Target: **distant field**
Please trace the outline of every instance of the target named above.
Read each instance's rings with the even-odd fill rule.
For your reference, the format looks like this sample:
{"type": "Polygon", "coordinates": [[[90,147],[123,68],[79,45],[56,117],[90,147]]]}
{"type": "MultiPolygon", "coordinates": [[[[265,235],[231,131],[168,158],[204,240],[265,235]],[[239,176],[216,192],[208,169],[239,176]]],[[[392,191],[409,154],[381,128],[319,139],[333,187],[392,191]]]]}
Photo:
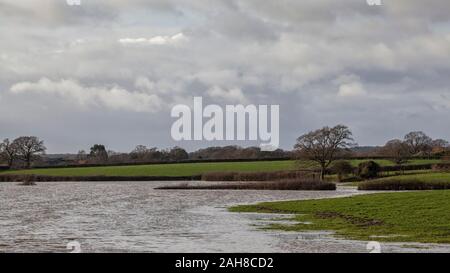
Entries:
{"type": "MultiPolygon", "coordinates": [[[[293,170],[299,168],[312,168],[318,166],[314,163],[309,161],[304,161],[300,163],[293,161],[254,161],[252,162],[231,162],[209,163],[191,163],[169,164],[142,165],[126,166],[90,167],[64,168],[33,169],[29,170],[9,171],[0,172],[0,174],[31,174],[55,176],[182,176],[199,175],[208,172],[221,172],[225,171],[247,172],[293,170]]],[[[416,164],[437,163],[441,160],[411,160],[408,164],[416,164]]],[[[374,160],[383,166],[395,165],[390,161],[386,160],[374,160]]],[[[361,162],[367,160],[350,160],[355,167],[361,162]]]]}
{"type": "Polygon", "coordinates": [[[102,167],[59,168],[47,169],[37,169],[1,172],[1,174],[31,174],[57,176],[94,176],[98,175],[107,176],[182,176],[199,175],[207,172],[230,171],[248,172],[255,171],[269,171],[288,170],[295,169],[294,161],[261,161],[259,162],[236,162],[204,163],[161,164],[153,165],[116,166],[102,167]]]}

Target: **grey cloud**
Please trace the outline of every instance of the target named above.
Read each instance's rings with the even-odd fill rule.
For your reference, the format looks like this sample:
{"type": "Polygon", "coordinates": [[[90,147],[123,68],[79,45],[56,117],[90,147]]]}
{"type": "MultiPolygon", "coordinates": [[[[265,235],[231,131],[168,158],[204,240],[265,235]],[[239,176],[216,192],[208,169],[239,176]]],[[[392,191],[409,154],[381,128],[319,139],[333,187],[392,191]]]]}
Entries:
{"type": "MultiPolygon", "coordinates": [[[[436,137],[449,138],[450,132],[441,125],[450,112],[449,91],[450,51],[449,1],[384,1],[383,7],[369,7],[364,0],[338,1],[289,0],[271,1],[144,1],[138,0],[84,1],[81,7],[69,7],[62,1],[22,1],[0,0],[0,34],[2,38],[0,45],[0,126],[7,129],[0,137],[10,137],[21,134],[38,134],[56,151],[73,150],[70,143],[86,144],[101,141],[118,150],[126,150],[138,143],[164,147],[174,145],[169,136],[171,121],[169,109],[175,103],[191,103],[193,96],[204,96],[207,103],[225,104],[229,101],[259,104],[281,104],[281,146],[290,149],[297,135],[321,126],[345,123],[352,127],[359,144],[383,144],[388,138],[399,137],[411,129],[423,129],[436,137]],[[129,103],[114,104],[107,95],[117,87],[129,103]],[[154,37],[167,41],[181,32],[187,39],[182,43],[150,42],[154,37]],[[76,104],[75,96],[93,101],[83,108],[76,104]],[[52,86],[50,93],[38,83],[46,77],[52,86]],[[20,94],[11,93],[18,86],[26,86],[20,94]],[[138,113],[139,107],[150,107],[152,111],[138,113]],[[144,43],[120,43],[121,38],[144,43]],[[62,83],[69,81],[70,88],[62,83]]],[[[181,143],[188,148],[211,145],[213,143],[181,143]]]]}

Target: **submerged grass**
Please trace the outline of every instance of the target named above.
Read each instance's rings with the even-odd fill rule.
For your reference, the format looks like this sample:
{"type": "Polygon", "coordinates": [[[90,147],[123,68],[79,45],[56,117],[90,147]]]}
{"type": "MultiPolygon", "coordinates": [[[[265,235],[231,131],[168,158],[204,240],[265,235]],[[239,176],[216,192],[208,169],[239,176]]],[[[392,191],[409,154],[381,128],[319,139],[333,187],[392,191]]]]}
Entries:
{"type": "Polygon", "coordinates": [[[164,190],[309,190],[314,191],[325,190],[329,190],[331,191],[336,190],[336,185],[333,183],[317,181],[286,180],[271,182],[256,182],[234,183],[223,183],[217,184],[199,185],[195,185],[183,184],[172,186],[164,186],[155,189],[164,190]]]}
{"type": "Polygon", "coordinates": [[[343,198],[316,200],[261,203],[262,204],[232,207],[229,211],[238,212],[289,213],[295,215],[295,220],[300,223],[293,225],[276,224],[268,228],[289,231],[326,230],[335,231],[337,236],[352,239],[370,241],[374,239],[378,241],[431,243],[450,243],[450,190],[443,191],[431,191],[373,194],[343,198]],[[311,222],[311,224],[305,225],[299,222],[311,222]]]}

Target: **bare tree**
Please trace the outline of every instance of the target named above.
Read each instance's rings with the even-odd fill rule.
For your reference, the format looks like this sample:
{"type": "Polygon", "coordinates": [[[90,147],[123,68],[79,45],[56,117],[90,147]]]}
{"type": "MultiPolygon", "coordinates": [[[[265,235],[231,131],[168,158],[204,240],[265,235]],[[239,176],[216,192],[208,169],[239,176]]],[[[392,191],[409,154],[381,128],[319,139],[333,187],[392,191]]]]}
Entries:
{"type": "Polygon", "coordinates": [[[409,146],[410,152],[412,155],[416,155],[420,153],[428,154],[431,152],[432,146],[432,139],[423,132],[421,131],[417,131],[415,132],[411,132],[406,135],[404,139],[405,143],[409,146]]]}
{"type": "Polygon", "coordinates": [[[437,140],[433,140],[432,145],[432,152],[435,153],[440,153],[444,152],[449,149],[450,145],[448,141],[441,139],[435,139],[437,140]]]}
{"type": "Polygon", "coordinates": [[[85,150],[82,150],[78,151],[76,158],[76,159],[78,162],[79,163],[85,162],[87,159],[87,154],[85,150]]]}
{"type": "Polygon", "coordinates": [[[332,162],[336,160],[340,152],[355,145],[353,142],[352,133],[347,126],[339,125],[332,128],[327,127],[314,131],[308,133],[299,137],[295,146],[295,149],[300,159],[308,159],[317,162],[321,168],[321,179],[324,179],[325,172],[332,162]]]}
{"type": "Polygon", "coordinates": [[[14,163],[14,162],[18,157],[18,149],[17,145],[13,142],[12,141],[11,143],[9,139],[5,139],[0,145],[0,151],[2,158],[4,158],[6,160],[9,167],[10,169],[14,163]]]}
{"type": "Polygon", "coordinates": [[[31,167],[31,162],[35,159],[37,155],[44,154],[46,150],[46,147],[44,146],[44,142],[40,140],[37,137],[33,136],[24,136],[18,138],[14,140],[13,144],[17,146],[18,152],[18,158],[24,161],[26,165],[27,169],[31,167]]]}
{"type": "Polygon", "coordinates": [[[395,139],[386,143],[384,147],[382,149],[382,154],[390,158],[391,161],[398,165],[402,165],[408,162],[408,160],[411,156],[410,148],[408,144],[400,140],[396,139],[395,139]]]}
{"type": "Polygon", "coordinates": [[[144,145],[137,145],[135,149],[130,153],[131,158],[139,161],[143,161],[143,160],[147,159],[148,155],[150,152],[150,150],[144,145]]]}

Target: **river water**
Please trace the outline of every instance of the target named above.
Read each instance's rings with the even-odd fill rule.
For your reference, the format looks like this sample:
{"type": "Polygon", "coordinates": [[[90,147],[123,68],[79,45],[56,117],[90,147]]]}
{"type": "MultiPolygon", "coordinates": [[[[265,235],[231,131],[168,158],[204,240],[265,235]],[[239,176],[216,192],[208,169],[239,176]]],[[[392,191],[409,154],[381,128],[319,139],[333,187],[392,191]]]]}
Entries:
{"type": "MultiPolygon", "coordinates": [[[[82,252],[369,252],[366,248],[367,242],[344,240],[333,237],[331,232],[312,232],[300,233],[260,230],[263,226],[284,215],[242,213],[230,213],[225,209],[231,205],[280,200],[328,198],[361,194],[352,188],[340,188],[336,191],[244,191],[222,190],[174,191],[154,190],[154,187],[180,182],[62,182],[60,183],[40,183],[36,186],[30,187],[19,186],[14,183],[0,183],[0,252],[68,252],[67,243],[75,241],[80,244],[82,252]]],[[[381,244],[382,252],[450,252],[450,245],[398,244],[381,244]]]]}

